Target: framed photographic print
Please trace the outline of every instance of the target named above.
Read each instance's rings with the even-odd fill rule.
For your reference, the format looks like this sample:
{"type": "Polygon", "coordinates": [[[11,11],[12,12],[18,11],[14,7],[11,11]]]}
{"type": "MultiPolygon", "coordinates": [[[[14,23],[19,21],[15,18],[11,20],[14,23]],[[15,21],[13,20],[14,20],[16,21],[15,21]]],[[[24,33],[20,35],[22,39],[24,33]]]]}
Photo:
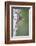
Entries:
{"type": "Polygon", "coordinates": [[[8,1],[6,2],[5,3],[5,31],[6,29],[5,34],[5,43],[7,44],[20,43],[30,43],[35,42],[35,3],[29,2],[16,2],[8,1]]]}

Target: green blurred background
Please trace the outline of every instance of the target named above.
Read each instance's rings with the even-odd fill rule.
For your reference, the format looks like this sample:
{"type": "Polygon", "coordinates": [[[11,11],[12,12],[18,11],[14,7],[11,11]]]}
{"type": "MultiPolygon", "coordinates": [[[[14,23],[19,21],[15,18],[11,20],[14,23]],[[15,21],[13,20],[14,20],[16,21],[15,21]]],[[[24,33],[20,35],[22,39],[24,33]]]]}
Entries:
{"type": "Polygon", "coordinates": [[[25,8],[21,9],[21,12],[19,14],[19,15],[21,18],[17,24],[18,30],[16,32],[16,36],[28,36],[29,34],[29,8],[25,8]]]}

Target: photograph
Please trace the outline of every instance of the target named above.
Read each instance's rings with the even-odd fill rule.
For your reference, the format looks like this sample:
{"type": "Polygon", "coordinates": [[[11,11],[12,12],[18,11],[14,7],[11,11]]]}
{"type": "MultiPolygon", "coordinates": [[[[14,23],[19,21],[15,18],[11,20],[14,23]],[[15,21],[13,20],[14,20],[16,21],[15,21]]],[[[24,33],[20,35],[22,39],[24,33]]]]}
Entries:
{"type": "MultiPolygon", "coordinates": [[[[29,34],[29,11],[30,7],[13,7],[13,32],[12,30],[13,34],[12,32],[13,36],[13,37],[18,36],[28,36],[29,34]]],[[[11,14],[12,14],[12,13],[11,12],[11,14]]]]}
{"type": "Polygon", "coordinates": [[[28,40],[29,36],[32,40],[32,34],[31,36],[32,32],[32,6],[20,6],[16,5],[14,6],[10,5],[10,37],[15,39],[18,38],[24,38],[26,39],[27,37],[28,40]],[[25,38],[25,37],[26,37],[26,38],[25,38]]]}

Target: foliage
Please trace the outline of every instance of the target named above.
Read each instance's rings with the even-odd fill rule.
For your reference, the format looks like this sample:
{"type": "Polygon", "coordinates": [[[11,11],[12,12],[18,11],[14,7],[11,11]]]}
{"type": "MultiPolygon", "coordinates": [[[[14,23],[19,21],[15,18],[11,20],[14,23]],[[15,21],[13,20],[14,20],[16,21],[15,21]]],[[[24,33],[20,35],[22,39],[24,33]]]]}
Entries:
{"type": "Polygon", "coordinates": [[[21,16],[21,20],[19,21],[17,25],[18,29],[16,33],[16,36],[24,36],[29,34],[29,11],[25,9],[21,9],[21,12],[18,14],[21,16]]]}

